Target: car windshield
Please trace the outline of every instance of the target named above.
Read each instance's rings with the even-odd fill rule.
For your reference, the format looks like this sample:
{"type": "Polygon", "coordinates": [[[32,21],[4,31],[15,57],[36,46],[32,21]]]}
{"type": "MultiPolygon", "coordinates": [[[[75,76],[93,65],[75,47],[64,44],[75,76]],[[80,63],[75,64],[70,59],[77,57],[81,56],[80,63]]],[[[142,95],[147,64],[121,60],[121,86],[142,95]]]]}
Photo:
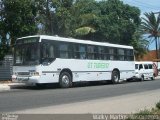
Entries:
{"type": "Polygon", "coordinates": [[[24,65],[38,65],[40,62],[40,53],[39,44],[37,43],[30,43],[26,44],[20,44],[15,46],[15,54],[14,61],[14,65],[21,65],[19,66],[24,65]]]}

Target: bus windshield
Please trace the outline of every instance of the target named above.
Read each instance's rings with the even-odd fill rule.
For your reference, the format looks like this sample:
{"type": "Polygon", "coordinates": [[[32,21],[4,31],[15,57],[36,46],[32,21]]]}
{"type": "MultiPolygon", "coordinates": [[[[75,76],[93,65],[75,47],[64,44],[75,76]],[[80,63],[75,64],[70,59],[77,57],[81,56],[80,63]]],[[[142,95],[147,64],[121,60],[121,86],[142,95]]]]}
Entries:
{"type": "Polygon", "coordinates": [[[29,43],[27,44],[20,44],[15,46],[15,50],[14,61],[14,65],[20,65],[18,66],[27,65],[38,65],[40,62],[40,48],[38,43],[29,43]]]}

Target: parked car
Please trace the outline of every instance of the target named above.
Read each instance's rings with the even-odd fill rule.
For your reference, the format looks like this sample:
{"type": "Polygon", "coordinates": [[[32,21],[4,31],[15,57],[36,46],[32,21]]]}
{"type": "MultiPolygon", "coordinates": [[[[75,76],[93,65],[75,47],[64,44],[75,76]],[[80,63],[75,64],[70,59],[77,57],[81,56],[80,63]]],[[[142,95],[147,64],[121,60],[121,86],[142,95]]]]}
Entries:
{"type": "Polygon", "coordinates": [[[155,64],[153,62],[149,61],[142,61],[138,62],[135,62],[135,76],[133,76],[134,79],[138,79],[142,81],[144,80],[151,79],[149,80],[154,80],[157,74],[155,70],[155,64]]]}

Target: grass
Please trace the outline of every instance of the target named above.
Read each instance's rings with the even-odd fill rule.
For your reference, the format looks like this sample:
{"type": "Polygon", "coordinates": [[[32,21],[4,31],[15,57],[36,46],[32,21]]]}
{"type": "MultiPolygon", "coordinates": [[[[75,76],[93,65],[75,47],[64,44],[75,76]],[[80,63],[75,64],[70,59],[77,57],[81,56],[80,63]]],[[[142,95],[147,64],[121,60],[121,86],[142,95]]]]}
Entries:
{"type": "Polygon", "coordinates": [[[156,102],[155,108],[153,108],[149,110],[148,109],[142,110],[137,113],[127,116],[129,117],[125,120],[160,120],[160,100],[157,104],[156,102]]]}

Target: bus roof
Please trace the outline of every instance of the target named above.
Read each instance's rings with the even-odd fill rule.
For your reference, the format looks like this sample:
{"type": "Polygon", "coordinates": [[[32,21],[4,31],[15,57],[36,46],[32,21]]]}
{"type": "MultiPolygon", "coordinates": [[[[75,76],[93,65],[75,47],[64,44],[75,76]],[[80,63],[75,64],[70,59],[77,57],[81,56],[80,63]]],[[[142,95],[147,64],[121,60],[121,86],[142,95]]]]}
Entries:
{"type": "Polygon", "coordinates": [[[89,40],[83,40],[71,38],[67,38],[56,36],[41,35],[36,35],[32,36],[29,36],[18,38],[18,41],[20,39],[32,37],[40,37],[40,41],[41,43],[41,39],[53,40],[58,41],[71,42],[75,43],[88,44],[92,45],[107,46],[115,47],[124,48],[133,49],[133,47],[131,46],[124,45],[114,44],[106,42],[97,42],[89,40]]]}

